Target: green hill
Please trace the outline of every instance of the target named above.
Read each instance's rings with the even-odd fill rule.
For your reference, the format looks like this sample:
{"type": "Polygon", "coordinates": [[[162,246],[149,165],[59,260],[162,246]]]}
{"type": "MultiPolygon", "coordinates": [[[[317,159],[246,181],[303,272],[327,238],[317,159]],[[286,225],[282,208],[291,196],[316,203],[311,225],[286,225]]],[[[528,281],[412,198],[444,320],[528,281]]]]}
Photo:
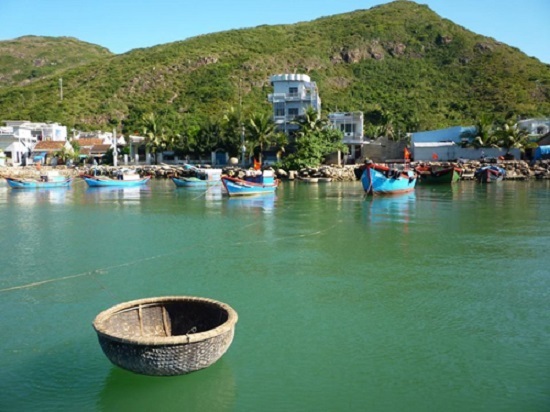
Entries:
{"type": "Polygon", "coordinates": [[[84,42],[68,37],[51,37],[25,36],[12,40],[0,41],[0,88],[8,86],[23,86],[41,79],[47,76],[54,75],[68,68],[79,66],[112,55],[106,48],[84,42]]]}
{"type": "MultiPolygon", "coordinates": [[[[142,113],[151,112],[171,114],[186,122],[212,116],[217,118],[232,106],[237,107],[242,99],[243,111],[270,111],[267,96],[272,90],[269,80],[271,75],[281,73],[307,73],[317,83],[323,103],[323,114],[332,111],[364,111],[367,121],[377,123],[381,113],[391,117],[400,130],[422,130],[461,124],[471,124],[484,113],[503,119],[510,116],[550,116],[550,67],[516,49],[491,38],[478,35],[437,15],[426,6],[409,1],[399,0],[389,4],[291,25],[260,26],[255,28],[234,30],[195,37],[182,41],[105,57],[55,73],[27,84],[0,88],[0,119],[30,119],[36,121],[57,121],[76,128],[109,127],[121,124],[124,132],[137,130],[142,113]],[[63,77],[63,102],[59,97],[57,79],[63,77]]],[[[0,61],[0,73],[6,72],[4,63],[0,61]]]]}

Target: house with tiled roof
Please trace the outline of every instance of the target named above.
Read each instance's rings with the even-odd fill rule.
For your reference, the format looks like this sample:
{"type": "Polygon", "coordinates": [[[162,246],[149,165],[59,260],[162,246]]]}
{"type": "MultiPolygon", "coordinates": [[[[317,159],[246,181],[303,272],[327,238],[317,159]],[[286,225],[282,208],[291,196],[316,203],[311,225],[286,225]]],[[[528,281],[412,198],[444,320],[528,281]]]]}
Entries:
{"type": "Polygon", "coordinates": [[[51,164],[57,153],[63,150],[70,152],[74,152],[72,145],[67,141],[52,141],[48,140],[46,141],[39,141],[35,146],[32,152],[31,156],[32,160],[36,163],[40,162],[42,164],[51,164]]]}

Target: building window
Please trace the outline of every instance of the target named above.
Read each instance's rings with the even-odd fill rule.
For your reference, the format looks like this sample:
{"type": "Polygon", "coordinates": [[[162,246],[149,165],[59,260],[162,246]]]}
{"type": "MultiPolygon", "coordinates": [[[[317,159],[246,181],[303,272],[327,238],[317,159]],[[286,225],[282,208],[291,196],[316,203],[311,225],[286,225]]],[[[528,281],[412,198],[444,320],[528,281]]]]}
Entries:
{"type": "Polygon", "coordinates": [[[285,109],[284,104],[280,103],[278,103],[274,105],[274,115],[277,117],[281,117],[285,115],[285,109]]]}
{"type": "Polygon", "coordinates": [[[289,108],[288,111],[288,115],[291,116],[298,116],[299,112],[299,109],[297,108],[289,108]]]}
{"type": "Polygon", "coordinates": [[[355,124],[340,124],[340,130],[344,133],[346,134],[355,133],[355,124]]]}
{"type": "Polygon", "coordinates": [[[298,87],[289,87],[289,95],[293,96],[297,96],[298,94],[298,87]]]}

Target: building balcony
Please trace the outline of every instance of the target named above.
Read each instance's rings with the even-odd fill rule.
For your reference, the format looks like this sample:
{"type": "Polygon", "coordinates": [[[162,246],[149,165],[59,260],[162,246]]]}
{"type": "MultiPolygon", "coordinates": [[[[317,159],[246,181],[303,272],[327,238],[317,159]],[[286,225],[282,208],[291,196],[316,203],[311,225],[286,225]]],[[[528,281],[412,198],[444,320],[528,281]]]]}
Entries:
{"type": "Polygon", "coordinates": [[[310,93],[275,93],[268,95],[268,101],[271,103],[291,102],[302,101],[317,101],[317,95],[310,93]]]}
{"type": "Polygon", "coordinates": [[[274,119],[275,123],[286,123],[290,122],[294,120],[299,116],[297,115],[283,115],[279,116],[273,116],[273,121],[274,119]]]}

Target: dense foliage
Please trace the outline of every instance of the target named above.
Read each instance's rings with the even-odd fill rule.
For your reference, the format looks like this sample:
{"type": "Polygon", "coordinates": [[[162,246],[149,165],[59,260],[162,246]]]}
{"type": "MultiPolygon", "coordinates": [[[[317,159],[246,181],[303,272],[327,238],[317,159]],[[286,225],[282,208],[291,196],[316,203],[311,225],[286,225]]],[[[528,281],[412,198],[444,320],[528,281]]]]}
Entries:
{"type": "MultiPolygon", "coordinates": [[[[203,152],[214,141],[228,147],[234,156],[239,153],[242,128],[248,118],[271,112],[266,96],[273,91],[269,81],[271,75],[279,73],[307,73],[317,83],[323,102],[323,114],[332,111],[362,111],[365,115],[367,134],[401,137],[405,132],[474,124],[482,116],[489,115],[502,126],[507,120],[519,117],[549,116],[550,112],[550,67],[512,47],[471,32],[437,15],[426,6],[409,1],[400,0],[380,6],[292,25],[265,26],[221,32],[145,49],[137,49],[122,55],[90,59],[90,63],[75,62],[71,67],[22,85],[23,78],[32,78],[28,70],[14,76],[0,90],[0,119],[26,119],[34,121],[56,121],[81,130],[117,128],[123,134],[143,134],[144,117],[155,114],[157,120],[162,119],[164,130],[160,133],[163,147],[170,147],[174,141],[203,152]],[[63,101],[58,96],[58,78],[63,75],[63,101]],[[216,128],[227,127],[232,131],[216,133],[216,128]]],[[[0,74],[13,73],[12,60],[0,59],[0,74]]]]}

